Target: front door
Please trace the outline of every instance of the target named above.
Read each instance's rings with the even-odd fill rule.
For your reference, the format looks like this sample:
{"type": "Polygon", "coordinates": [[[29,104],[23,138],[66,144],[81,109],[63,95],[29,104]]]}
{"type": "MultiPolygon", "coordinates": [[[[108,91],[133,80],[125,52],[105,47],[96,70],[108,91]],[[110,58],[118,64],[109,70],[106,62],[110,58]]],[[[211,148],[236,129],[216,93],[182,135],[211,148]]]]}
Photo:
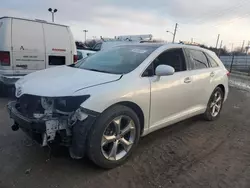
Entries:
{"type": "Polygon", "coordinates": [[[164,64],[169,65],[175,68],[175,72],[174,75],[157,77],[157,76],[150,77],[151,85],[151,101],[150,124],[150,128],[156,129],[164,127],[167,122],[170,122],[184,115],[191,108],[194,103],[193,100],[194,94],[192,90],[193,84],[191,75],[187,68],[184,56],[182,49],[172,49],[164,52],[160,55],[154,60],[153,65],[154,69],[159,65],[164,64]]]}

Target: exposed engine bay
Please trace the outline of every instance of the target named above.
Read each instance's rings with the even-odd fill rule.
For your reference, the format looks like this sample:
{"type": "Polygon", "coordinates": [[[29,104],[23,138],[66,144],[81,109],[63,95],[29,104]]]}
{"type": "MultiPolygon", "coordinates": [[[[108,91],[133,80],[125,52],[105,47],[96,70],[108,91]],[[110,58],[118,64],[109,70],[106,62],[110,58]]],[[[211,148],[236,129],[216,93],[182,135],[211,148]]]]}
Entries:
{"type": "Polygon", "coordinates": [[[32,138],[36,140],[40,145],[45,146],[55,141],[62,145],[69,146],[71,145],[72,132],[72,128],[77,121],[84,121],[89,115],[82,111],[80,105],[90,96],[62,97],[58,98],[48,97],[43,97],[31,95],[22,95],[17,101],[9,103],[8,106],[11,116],[17,116],[21,119],[18,123],[17,118],[13,118],[15,122],[11,129],[17,130],[21,128],[28,133],[32,133],[32,138]],[[17,112],[13,111],[16,110],[17,112]]]}

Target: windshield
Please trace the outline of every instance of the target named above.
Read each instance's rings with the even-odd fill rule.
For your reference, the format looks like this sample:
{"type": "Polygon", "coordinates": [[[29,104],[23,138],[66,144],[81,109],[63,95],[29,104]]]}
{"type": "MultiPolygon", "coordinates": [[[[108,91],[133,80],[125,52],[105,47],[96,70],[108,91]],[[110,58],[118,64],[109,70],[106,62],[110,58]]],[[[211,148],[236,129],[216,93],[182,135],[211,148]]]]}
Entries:
{"type": "Polygon", "coordinates": [[[108,73],[115,74],[125,74],[130,72],[140,65],[157,47],[153,46],[140,46],[132,45],[130,46],[123,46],[117,47],[102,51],[99,52],[82,60],[73,67],[75,67],[88,70],[108,73]]]}

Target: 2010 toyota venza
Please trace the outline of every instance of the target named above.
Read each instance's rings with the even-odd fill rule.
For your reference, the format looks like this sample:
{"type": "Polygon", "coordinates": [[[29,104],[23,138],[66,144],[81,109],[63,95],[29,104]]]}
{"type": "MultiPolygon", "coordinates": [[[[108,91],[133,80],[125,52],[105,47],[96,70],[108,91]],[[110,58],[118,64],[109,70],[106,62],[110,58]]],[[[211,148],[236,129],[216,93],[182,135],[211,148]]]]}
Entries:
{"type": "Polygon", "coordinates": [[[53,143],[57,143],[68,147],[71,157],[77,159],[82,158],[85,154],[95,163],[104,168],[112,168],[125,162],[138,144],[140,137],[167,126],[196,115],[202,114],[206,120],[214,120],[219,117],[224,102],[228,94],[228,72],[219,59],[213,52],[198,47],[176,44],[136,44],[121,46],[102,51],[84,59],[76,64],[68,66],[61,66],[32,73],[16,82],[16,100],[8,104],[10,116],[14,121],[11,129],[15,130],[22,129],[43,146],[53,143]]]}

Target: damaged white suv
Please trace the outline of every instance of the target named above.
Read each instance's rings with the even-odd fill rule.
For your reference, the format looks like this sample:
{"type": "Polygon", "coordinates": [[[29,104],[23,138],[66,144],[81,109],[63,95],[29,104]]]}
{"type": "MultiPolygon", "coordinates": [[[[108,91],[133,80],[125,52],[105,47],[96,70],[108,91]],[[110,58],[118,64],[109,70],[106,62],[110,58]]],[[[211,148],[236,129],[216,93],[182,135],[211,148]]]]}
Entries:
{"type": "Polygon", "coordinates": [[[22,129],[43,146],[53,143],[57,143],[68,147],[72,158],[81,158],[86,154],[96,164],[105,168],[112,168],[123,163],[135,148],[140,138],[154,131],[193,116],[201,114],[208,120],[214,120],[219,116],[222,106],[228,95],[228,72],[218,58],[213,52],[197,47],[175,44],[138,44],[134,45],[125,45],[99,52],[73,65],[56,67],[32,73],[16,82],[16,96],[17,100],[9,103],[8,108],[11,118],[15,121],[11,128],[15,130],[22,129]]]}

